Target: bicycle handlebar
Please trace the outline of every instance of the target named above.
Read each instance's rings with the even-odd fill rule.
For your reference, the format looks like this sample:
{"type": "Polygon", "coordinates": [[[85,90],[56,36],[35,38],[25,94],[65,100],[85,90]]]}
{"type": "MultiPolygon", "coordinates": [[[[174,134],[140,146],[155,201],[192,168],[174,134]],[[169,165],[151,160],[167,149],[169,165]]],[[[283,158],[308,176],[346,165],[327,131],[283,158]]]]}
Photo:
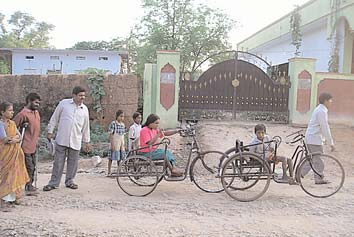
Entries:
{"type": "Polygon", "coordinates": [[[272,142],[273,141],[278,145],[276,146],[280,146],[281,142],[282,142],[282,138],[279,136],[275,136],[272,138],[272,142]]]}
{"type": "Polygon", "coordinates": [[[193,128],[185,128],[187,129],[182,129],[179,131],[180,135],[180,136],[185,137],[191,136],[195,136],[195,129],[193,128]]]}
{"type": "Polygon", "coordinates": [[[170,143],[171,142],[170,139],[165,137],[165,138],[162,139],[161,142],[153,144],[154,145],[149,145],[137,148],[137,149],[130,150],[129,152],[138,152],[142,150],[143,149],[149,148],[150,150],[152,147],[156,147],[160,145],[164,145],[168,146],[170,143]]]}
{"type": "Polygon", "coordinates": [[[273,140],[267,141],[262,143],[262,142],[254,144],[243,145],[243,141],[242,141],[238,139],[236,139],[235,144],[235,148],[236,150],[241,149],[246,149],[250,147],[256,146],[262,144],[268,144],[270,145],[272,143],[276,143],[277,145],[277,147],[279,147],[282,141],[281,137],[279,136],[275,136],[271,139],[273,140]]]}
{"type": "MultiPolygon", "coordinates": [[[[286,141],[286,144],[294,144],[298,142],[303,140],[305,136],[301,133],[300,132],[300,131],[297,132],[290,135],[298,134],[298,135],[294,137],[291,141],[286,141]]],[[[291,136],[289,135],[287,136],[285,137],[287,137],[291,136]]]]}
{"type": "Polygon", "coordinates": [[[301,135],[299,134],[303,134],[303,130],[299,130],[297,131],[292,133],[286,136],[286,138],[290,137],[296,134],[301,135]]]}
{"type": "Polygon", "coordinates": [[[170,145],[171,144],[171,140],[169,138],[165,137],[161,140],[160,144],[170,145]]]}

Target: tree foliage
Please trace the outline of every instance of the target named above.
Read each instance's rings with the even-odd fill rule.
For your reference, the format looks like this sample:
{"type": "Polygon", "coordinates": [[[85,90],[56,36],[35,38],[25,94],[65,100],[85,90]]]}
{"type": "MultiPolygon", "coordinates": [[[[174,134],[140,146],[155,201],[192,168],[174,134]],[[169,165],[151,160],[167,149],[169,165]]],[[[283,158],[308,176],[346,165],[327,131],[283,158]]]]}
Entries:
{"type": "Polygon", "coordinates": [[[291,44],[295,46],[295,56],[299,56],[301,52],[300,53],[300,49],[302,41],[302,35],[300,27],[301,27],[301,15],[299,12],[299,6],[295,6],[295,8],[291,14],[290,21],[290,25],[291,37],[292,41],[291,44]]]}
{"type": "MultiPolygon", "coordinates": [[[[143,47],[149,48],[148,52],[154,56],[156,51],[160,49],[165,50],[179,50],[181,53],[181,70],[194,72],[200,62],[212,54],[219,51],[223,51],[232,47],[228,42],[228,33],[234,27],[235,22],[218,9],[212,9],[207,6],[202,4],[196,5],[195,1],[189,0],[143,0],[143,7],[146,11],[137,31],[143,47]]],[[[148,55],[141,55],[146,57],[148,55]]]]}
{"type": "Polygon", "coordinates": [[[0,60],[0,74],[9,74],[10,72],[10,70],[8,65],[1,57],[0,60]]]}
{"type": "Polygon", "coordinates": [[[19,11],[14,12],[8,20],[5,19],[5,15],[0,12],[0,47],[5,48],[46,48],[50,47],[49,42],[49,33],[54,29],[54,25],[44,22],[40,22],[30,15],[19,11]]]}
{"type": "Polygon", "coordinates": [[[82,42],[78,42],[71,48],[75,49],[80,50],[112,50],[111,45],[111,43],[106,41],[80,41],[82,42]]]}
{"type": "Polygon", "coordinates": [[[104,87],[104,76],[107,72],[107,70],[94,68],[88,68],[79,72],[81,73],[79,74],[87,74],[91,76],[87,79],[87,83],[90,90],[89,89],[89,94],[92,98],[94,102],[94,104],[93,108],[97,113],[101,113],[102,116],[102,111],[103,107],[102,106],[102,99],[106,94],[104,87]]]}
{"type": "Polygon", "coordinates": [[[181,70],[193,72],[197,70],[199,63],[209,56],[217,52],[223,51],[231,48],[228,38],[228,34],[236,22],[218,9],[212,9],[203,4],[197,5],[195,0],[142,0],[142,5],[145,12],[139,23],[135,26],[127,37],[114,39],[110,42],[101,41],[97,42],[79,42],[72,48],[81,49],[99,49],[106,50],[123,49],[127,50],[129,54],[128,63],[128,71],[133,71],[142,77],[145,63],[154,63],[156,59],[156,50],[176,50],[181,52],[181,70]]]}

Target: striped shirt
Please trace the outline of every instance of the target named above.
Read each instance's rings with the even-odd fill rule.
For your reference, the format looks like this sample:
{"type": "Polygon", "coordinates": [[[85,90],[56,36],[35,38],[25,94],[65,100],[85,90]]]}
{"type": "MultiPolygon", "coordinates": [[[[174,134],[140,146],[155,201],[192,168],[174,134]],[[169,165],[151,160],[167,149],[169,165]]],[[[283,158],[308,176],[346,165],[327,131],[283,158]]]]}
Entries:
{"type": "Polygon", "coordinates": [[[108,131],[111,134],[124,135],[125,133],[125,127],[124,123],[120,123],[115,120],[116,121],[112,121],[109,126],[108,131]]]}

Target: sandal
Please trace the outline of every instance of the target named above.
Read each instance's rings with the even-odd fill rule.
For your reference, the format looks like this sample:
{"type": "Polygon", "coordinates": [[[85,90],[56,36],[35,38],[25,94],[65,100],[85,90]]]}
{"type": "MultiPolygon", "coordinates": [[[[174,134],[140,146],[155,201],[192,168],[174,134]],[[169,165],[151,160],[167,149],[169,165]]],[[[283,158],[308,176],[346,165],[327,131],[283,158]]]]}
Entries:
{"type": "Polygon", "coordinates": [[[13,201],[8,202],[12,205],[21,205],[21,201],[17,199],[14,201],[13,201]]]}
{"type": "Polygon", "coordinates": [[[0,212],[11,212],[12,210],[8,207],[0,207],[0,212]]]}
{"type": "Polygon", "coordinates": [[[300,185],[292,178],[290,178],[289,181],[289,185],[300,185]]]}
{"type": "Polygon", "coordinates": [[[73,189],[78,189],[78,185],[73,183],[70,184],[65,186],[68,188],[73,189]]]}
{"type": "Polygon", "coordinates": [[[55,187],[50,185],[47,185],[43,187],[43,191],[50,191],[54,189],[55,189],[55,187]]]}
{"type": "Polygon", "coordinates": [[[11,212],[11,209],[7,203],[4,202],[6,201],[0,200],[0,212],[11,212]]]}

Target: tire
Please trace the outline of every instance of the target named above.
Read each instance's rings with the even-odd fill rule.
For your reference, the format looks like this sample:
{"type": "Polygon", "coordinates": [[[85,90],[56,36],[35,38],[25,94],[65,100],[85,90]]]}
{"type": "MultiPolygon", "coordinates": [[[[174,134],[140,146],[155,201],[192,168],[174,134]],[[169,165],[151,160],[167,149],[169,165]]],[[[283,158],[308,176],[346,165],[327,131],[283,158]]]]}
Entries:
{"type": "Polygon", "coordinates": [[[221,163],[224,159],[226,157],[224,153],[216,151],[208,151],[200,154],[192,161],[190,169],[190,173],[191,179],[197,187],[203,191],[210,193],[218,193],[223,191],[222,185],[220,181],[220,177],[221,163]]]}
{"type": "MultiPolygon", "coordinates": [[[[159,176],[157,183],[159,183],[163,180],[164,176],[166,173],[167,166],[166,166],[163,164],[160,163],[164,161],[160,161],[158,164],[153,161],[152,161],[156,167],[157,171],[157,175],[159,176]]],[[[140,179],[133,176],[129,176],[129,178],[131,181],[132,182],[139,186],[149,186],[151,187],[155,184],[153,183],[147,183],[140,179]]]]}
{"type": "Polygon", "coordinates": [[[236,200],[244,202],[254,201],[264,195],[268,188],[270,184],[271,176],[269,167],[266,162],[253,153],[247,152],[238,153],[229,158],[224,164],[222,168],[221,177],[221,182],[226,193],[231,197],[236,200]]]}
{"type": "Polygon", "coordinates": [[[307,155],[300,163],[296,171],[296,178],[300,185],[303,190],[308,194],[314,197],[321,198],[325,198],[333,195],[339,191],[342,187],[345,179],[345,173],[343,167],[339,161],[334,157],[330,155],[324,154],[320,154],[312,157],[312,161],[307,155]],[[316,170],[316,161],[313,159],[319,159],[324,163],[323,179],[330,182],[326,184],[315,184],[315,179],[316,173],[319,174],[318,167],[316,170]]]}
{"type": "Polygon", "coordinates": [[[226,155],[230,156],[236,154],[236,152],[235,154],[236,148],[234,147],[232,147],[230,148],[224,152],[226,155]]]}
{"type": "Polygon", "coordinates": [[[118,186],[122,189],[122,191],[131,196],[137,196],[139,197],[146,196],[154,191],[159,181],[159,177],[157,169],[154,163],[148,158],[143,156],[137,155],[133,155],[122,161],[120,163],[118,168],[117,179],[118,186]]]}

